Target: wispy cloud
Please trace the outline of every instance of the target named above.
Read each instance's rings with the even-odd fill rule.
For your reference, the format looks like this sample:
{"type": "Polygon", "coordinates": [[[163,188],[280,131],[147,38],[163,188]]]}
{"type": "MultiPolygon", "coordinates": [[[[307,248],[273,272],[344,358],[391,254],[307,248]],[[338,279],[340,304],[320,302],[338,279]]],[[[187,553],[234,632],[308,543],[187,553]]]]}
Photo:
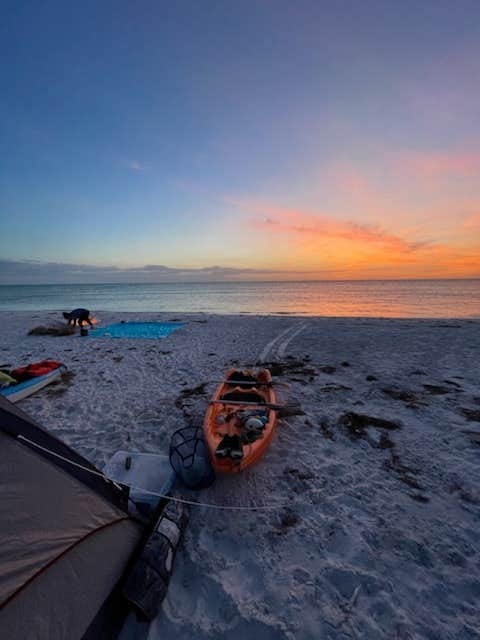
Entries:
{"type": "Polygon", "coordinates": [[[341,220],[325,213],[316,213],[294,209],[288,209],[252,200],[230,199],[229,203],[252,214],[256,214],[255,218],[250,218],[249,222],[255,229],[278,234],[307,236],[319,238],[336,238],[359,243],[378,244],[393,248],[398,251],[411,252],[431,243],[427,240],[417,240],[411,241],[391,233],[375,223],[364,223],[348,220],[341,220]]]}
{"type": "Polygon", "coordinates": [[[398,160],[399,164],[407,173],[422,178],[438,178],[447,176],[458,177],[467,177],[480,176],[480,154],[474,153],[446,152],[402,152],[399,156],[398,160]]]}
{"type": "Polygon", "coordinates": [[[144,164],[138,161],[134,160],[129,160],[124,162],[125,166],[129,169],[136,172],[141,172],[146,170],[147,166],[144,164]]]}

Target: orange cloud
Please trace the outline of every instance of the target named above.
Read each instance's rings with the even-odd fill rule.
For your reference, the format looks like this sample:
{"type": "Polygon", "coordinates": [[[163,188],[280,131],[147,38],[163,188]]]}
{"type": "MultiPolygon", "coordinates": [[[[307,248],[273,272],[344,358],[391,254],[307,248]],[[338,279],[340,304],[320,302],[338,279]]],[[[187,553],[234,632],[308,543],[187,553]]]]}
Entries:
{"type": "MultiPolygon", "coordinates": [[[[377,224],[368,224],[339,219],[327,214],[285,208],[254,200],[230,199],[229,203],[255,216],[247,219],[247,225],[268,236],[277,257],[285,268],[309,271],[331,270],[331,275],[341,273],[343,278],[421,278],[480,277],[480,245],[465,242],[455,245],[448,243],[436,243],[411,237],[402,237],[392,233],[377,224]]],[[[478,223],[478,215],[468,219],[472,225],[478,223]]]]}
{"type": "Polygon", "coordinates": [[[395,250],[403,252],[415,251],[420,247],[425,245],[427,241],[417,242],[412,242],[390,233],[377,224],[373,223],[363,223],[352,221],[343,221],[326,214],[316,214],[295,209],[287,209],[272,205],[255,201],[239,200],[230,199],[229,203],[255,214],[260,217],[250,219],[250,224],[257,229],[273,233],[291,236],[308,236],[312,238],[337,238],[354,242],[370,244],[380,244],[395,250]]]}
{"type": "Polygon", "coordinates": [[[480,175],[480,154],[464,153],[433,153],[405,152],[400,155],[399,161],[402,168],[413,175],[423,178],[433,178],[446,176],[469,177],[480,175]]]}

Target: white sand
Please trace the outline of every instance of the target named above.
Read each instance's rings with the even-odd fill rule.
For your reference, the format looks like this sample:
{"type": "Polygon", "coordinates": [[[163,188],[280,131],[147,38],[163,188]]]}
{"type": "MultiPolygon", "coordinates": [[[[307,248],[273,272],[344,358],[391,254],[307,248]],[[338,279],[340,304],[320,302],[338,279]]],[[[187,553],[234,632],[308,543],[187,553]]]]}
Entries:
{"type": "Polygon", "coordinates": [[[232,363],[245,367],[261,359],[292,365],[275,379],[291,385],[282,395],[300,402],[306,414],[281,421],[271,448],[261,463],[235,478],[219,478],[212,488],[198,493],[199,500],[233,505],[290,504],[276,511],[220,512],[193,506],[189,527],[177,557],[173,579],[160,616],[151,627],[149,640],[224,638],[229,632],[235,640],[383,638],[480,639],[480,422],[480,320],[400,320],[135,314],[97,313],[103,323],[121,319],[184,319],[189,324],[163,340],[124,340],[26,336],[28,329],[58,317],[59,313],[3,312],[0,342],[0,365],[16,366],[47,357],[62,360],[75,375],[71,381],[49,387],[18,405],[100,467],[118,449],[166,453],[171,432],[191,422],[200,424],[214,383],[232,363]],[[370,426],[354,438],[341,419],[351,411],[401,424],[394,430],[370,426]],[[181,397],[181,393],[204,383],[207,393],[181,397]]]}

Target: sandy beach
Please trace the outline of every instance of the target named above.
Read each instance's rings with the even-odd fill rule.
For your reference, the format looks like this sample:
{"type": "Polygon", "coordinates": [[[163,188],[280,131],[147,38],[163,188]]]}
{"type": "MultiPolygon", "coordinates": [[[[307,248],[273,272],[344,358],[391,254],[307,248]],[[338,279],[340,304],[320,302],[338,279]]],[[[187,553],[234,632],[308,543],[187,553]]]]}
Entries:
{"type": "Polygon", "coordinates": [[[318,318],[95,312],[102,325],[121,320],[180,320],[188,324],[162,340],[27,336],[29,329],[59,320],[60,312],[1,312],[0,367],[14,367],[47,358],[63,361],[69,370],[61,381],[18,403],[21,408],[101,468],[116,450],[167,453],[171,433],[188,424],[201,424],[207,401],[225,370],[232,366],[250,367],[263,362],[281,385],[278,399],[299,402],[302,413],[280,421],[270,451],[258,465],[236,477],[219,477],[212,487],[196,494],[179,488],[177,494],[220,505],[253,507],[249,510],[223,512],[205,507],[192,507],[189,526],[176,559],[174,574],[162,611],[149,630],[148,639],[224,638],[228,632],[236,639],[319,639],[375,638],[472,640],[480,638],[478,603],[480,596],[480,320],[318,318]]]}

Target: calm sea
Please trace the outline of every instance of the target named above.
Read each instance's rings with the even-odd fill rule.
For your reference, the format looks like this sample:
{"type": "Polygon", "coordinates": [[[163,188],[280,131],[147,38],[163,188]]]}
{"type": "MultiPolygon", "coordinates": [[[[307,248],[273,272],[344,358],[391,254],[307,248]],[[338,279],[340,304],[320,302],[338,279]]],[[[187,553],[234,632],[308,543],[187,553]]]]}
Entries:
{"type": "Polygon", "coordinates": [[[284,314],[357,317],[480,318],[480,280],[426,280],[420,281],[265,282],[181,283],[144,284],[0,285],[0,310],[69,310],[75,307],[85,307],[93,311],[199,312],[227,314],[284,314]]]}

